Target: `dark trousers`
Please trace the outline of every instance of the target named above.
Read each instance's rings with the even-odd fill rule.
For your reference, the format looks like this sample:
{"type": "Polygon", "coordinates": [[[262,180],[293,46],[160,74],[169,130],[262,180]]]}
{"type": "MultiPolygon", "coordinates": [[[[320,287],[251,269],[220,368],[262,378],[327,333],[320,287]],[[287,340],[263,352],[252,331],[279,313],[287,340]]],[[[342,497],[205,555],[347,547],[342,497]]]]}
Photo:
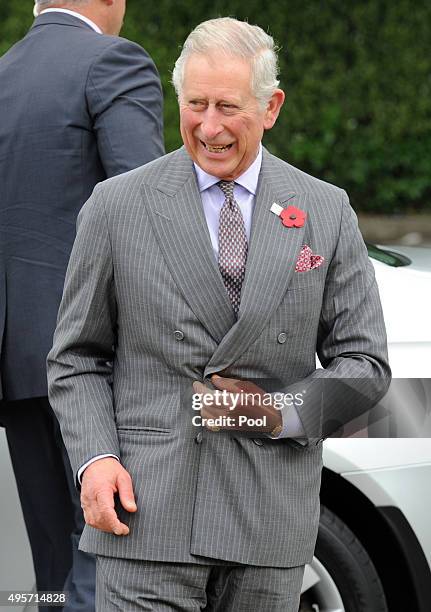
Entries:
{"type": "MultiPolygon", "coordinates": [[[[95,612],[95,562],[94,557],[78,550],[79,539],[84,525],[83,514],[66,450],[63,443],[58,422],[46,397],[0,402],[0,423],[5,427],[8,444],[24,518],[31,547],[38,590],[66,590],[70,593],[68,601],[63,612],[95,612]]],[[[40,611],[49,612],[58,608],[39,607],[40,611]]]]}

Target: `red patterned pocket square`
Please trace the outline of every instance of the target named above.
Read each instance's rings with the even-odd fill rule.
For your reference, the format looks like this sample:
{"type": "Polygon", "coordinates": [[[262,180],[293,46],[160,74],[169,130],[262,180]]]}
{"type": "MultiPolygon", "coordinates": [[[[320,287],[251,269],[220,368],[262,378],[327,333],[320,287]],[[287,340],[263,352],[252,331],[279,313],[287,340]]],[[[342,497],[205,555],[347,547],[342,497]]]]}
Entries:
{"type": "Polygon", "coordinates": [[[305,272],[319,267],[324,261],[324,257],[322,256],[313,254],[311,248],[307,245],[303,245],[296,263],[295,272],[305,272]]]}

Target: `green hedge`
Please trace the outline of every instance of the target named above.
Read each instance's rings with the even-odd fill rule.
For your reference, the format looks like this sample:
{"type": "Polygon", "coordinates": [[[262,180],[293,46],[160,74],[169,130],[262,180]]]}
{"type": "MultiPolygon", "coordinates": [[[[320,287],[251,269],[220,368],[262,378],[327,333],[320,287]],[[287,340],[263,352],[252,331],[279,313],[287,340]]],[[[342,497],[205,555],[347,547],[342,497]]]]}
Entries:
{"type": "MultiPolygon", "coordinates": [[[[257,23],[272,34],[280,46],[281,84],[287,95],[285,106],[275,128],[266,135],[265,142],[272,152],[314,175],[344,187],[349,193],[356,210],[399,213],[408,210],[431,210],[431,3],[427,0],[327,0],[292,1],[233,0],[226,2],[218,0],[160,0],[156,3],[128,0],[127,18],[121,34],[142,44],[154,58],[162,77],[165,95],[165,137],[167,150],[171,150],[180,144],[177,104],[169,79],[174,61],[187,34],[200,21],[213,17],[229,15],[257,23]]],[[[0,11],[0,52],[4,52],[13,42],[21,37],[31,23],[32,0],[2,0],[0,11]]]]}

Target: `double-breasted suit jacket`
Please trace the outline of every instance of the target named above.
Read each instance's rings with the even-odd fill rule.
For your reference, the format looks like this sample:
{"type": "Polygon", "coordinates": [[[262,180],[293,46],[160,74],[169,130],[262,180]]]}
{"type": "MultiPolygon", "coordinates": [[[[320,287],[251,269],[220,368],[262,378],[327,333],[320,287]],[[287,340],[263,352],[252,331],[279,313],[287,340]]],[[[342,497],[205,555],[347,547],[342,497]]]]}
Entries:
{"type": "Polygon", "coordinates": [[[312,557],[318,525],[322,443],[327,420],[342,423],[350,419],[355,409],[344,390],[329,391],[330,403],[326,407],[317,383],[323,380],[365,380],[368,402],[376,402],[386,390],[390,373],[387,363],[385,330],[374,274],[353,212],[342,190],[313,178],[264,151],[254,209],[246,271],[238,320],[234,315],[214,257],[191,159],[183,148],[141,168],[99,184],[79,215],[77,238],[71,255],[53,348],[49,356],[50,399],[58,417],[75,472],[92,457],[105,453],[115,453],[132,476],[139,510],[132,516],[120,509],[120,518],[130,524],[130,535],[121,538],[86,527],[80,544],[84,550],[117,557],[184,562],[208,562],[208,558],[251,564],[285,567],[307,563],[312,557]],[[278,379],[284,391],[304,392],[304,403],[298,410],[308,440],[304,447],[291,440],[258,439],[201,430],[192,424],[191,381],[207,379],[213,373],[244,379],[278,379]],[[286,228],[270,209],[274,202],[284,207],[291,204],[308,214],[302,228],[286,228]],[[305,273],[295,272],[295,264],[304,243],[325,258],[324,264],[305,273]],[[316,351],[323,367],[316,370],[316,351]]]}

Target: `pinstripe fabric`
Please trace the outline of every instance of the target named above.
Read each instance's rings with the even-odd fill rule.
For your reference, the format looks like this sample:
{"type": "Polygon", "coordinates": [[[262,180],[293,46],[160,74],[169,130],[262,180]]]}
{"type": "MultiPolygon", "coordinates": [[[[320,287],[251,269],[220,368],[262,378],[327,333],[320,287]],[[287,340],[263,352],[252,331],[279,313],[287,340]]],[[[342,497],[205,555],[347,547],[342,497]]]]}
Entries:
{"type": "Polygon", "coordinates": [[[96,612],[136,612],[141,611],[156,612],[205,610],[205,612],[260,612],[267,610],[274,612],[298,612],[298,607],[304,566],[288,568],[260,568],[252,566],[221,566],[163,563],[147,561],[141,562],[98,556],[97,561],[96,612]]]}
{"type": "Polygon", "coordinates": [[[183,148],[145,166],[100,184],[80,214],[78,231],[68,270],[49,366],[50,400],[59,419],[74,471],[94,455],[116,453],[133,477],[139,512],[121,518],[130,525],[130,536],[120,538],[86,527],[81,543],[82,549],[106,556],[164,561],[208,563],[208,558],[265,566],[284,567],[301,565],[312,559],[318,524],[321,465],[321,436],[328,434],[326,421],[344,423],[359,409],[355,393],[359,390],[371,405],[385,392],[390,374],[387,362],[385,330],[375,280],[354,214],[343,191],[303,173],[264,151],[250,238],[248,259],[237,322],[214,257],[192,164],[183,148]],[[310,444],[299,449],[291,440],[253,440],[204,431],[200,444],[192,424],[191,383],[215,372],[247,379],[279,379],[284,391],[307,391],[307,398],[299,413],[310,444]],[[304,228],[286,228],[270,210],[273,201],[285,206],[292,204],[308,213],[304,228]],[[307,273],[295,273],[295,264],[303,243],[325,258],[325,264],[307,273]],[[325,370],[315,370],[316,349],[325,370]],[[285,343],[276,342],[281,331],[288,337],[285,343]],[[326,394],[322,394],[322,383],[330,382],[326,394]],[[336,376],[347,381],[336,385],[336,376]]]}

